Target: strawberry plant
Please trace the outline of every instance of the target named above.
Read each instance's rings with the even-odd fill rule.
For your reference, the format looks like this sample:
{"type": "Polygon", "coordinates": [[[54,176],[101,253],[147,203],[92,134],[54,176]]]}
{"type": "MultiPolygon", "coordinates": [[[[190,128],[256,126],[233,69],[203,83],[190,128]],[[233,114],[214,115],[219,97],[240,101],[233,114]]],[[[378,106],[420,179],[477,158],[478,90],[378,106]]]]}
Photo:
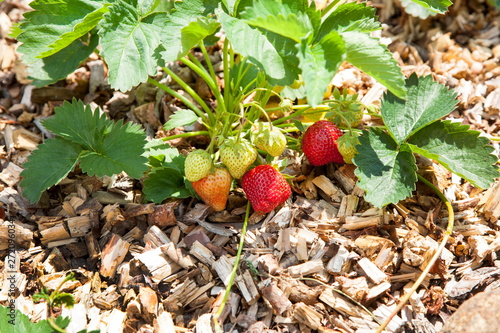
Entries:
{"type": "MultiPolygon", "coordinates": [[[[169,197],[183,198],[202,193],[195,183],[202,183],[224,164],[233,178],[240,179],[257,165],[278,160],[286,146],[296,148],[297,139],[283,133],[304,130],[302,149],[312,164],[341,163],[345,160],[356,163],[360,186],[367,191],[366,199],[380,207],[410,195],[416,181],[414,153],[434,159],[476,185],[485,188],[497,174],[491,152],[484,139],[462,126],[448,122],[436,121],[450,112],[455,105],[454,96],[429,78],[419,79],[415,75],[406,81],[389,50],[369,33],[382,28],[375,15],[375,9],[364,3],[331,2],[325,9],[316,9],[314,2],[290,0],[251,0],[235,1],[189,0],[174,2],[123,0],[108,2],[88,0],[35,0],[31,4],[34,10],[26,14],[17,37],[24,44],[19,48],[36,86],[46,85],[66,77],[99,46],[99,55],[108,65],[110,86],[125,92],[146,81],[181,101],[188,108],[177,111],[164,126],[167,130],[200,122],[204,130],[178,134],[162,140],[199,135],[208,135],[210,144],[184,156],[160,140],[146,142],[144,132],[136,125],[113,122],[79,102],[65,103],[43,124],[55,134],[55,138],[46,140],[24,165],[22,186],[26,197],[35,203],[44,190],[59,182],[78,166],[84,173],[100,176],[126,172],[129,176],[143,180],[143,190],[147,201],[160,202],[169,197]],[[381,114],[387,128],[365,129],[359,137],[357,127],[366,107],[357,102],[357,96],[335,90],[330,100],[328,85],[344,60],[358,67],[387,87],[381,114]],[[207,85],[214,99],[213,107],[176,74],[170,66],[174,60],[189,68],[207,85]],[[221,88],[207,47],[221,30],[223,37],[219,45],[222,62],[224,84],[221,88]],[[188,94],[188,98],[152,77],[168,76],[188,94]],[[293,119],[313,118],[324,113],[330,121],[322,120],[305,130],[304,124],[293,119]],[[375,195],[382,185],[391,184],[389,194],[382,198],[375,195]],[[294,105],[289,100],[303,97],[307,104],[294,105]],[[475,150],[477,170],[468,170],[475,150]],[[280,99],[279,107],[268,106],[271,97],[280,99]],[[284,115],[272,121],[270,114],[276,110],[284,115]],[[344,139],[337,140],[344,134],[337,126],[348,129],[344,139]],[[437,108],[428,101],[440,98],[437,108]],[[468,147],[463,141],[475,143],[474,149],[468,147]],[[456,158],[448,150],[456,150],[456,158]]],[[[414,1],[434,12],[444,13],[450,1],[414,1]]]]}

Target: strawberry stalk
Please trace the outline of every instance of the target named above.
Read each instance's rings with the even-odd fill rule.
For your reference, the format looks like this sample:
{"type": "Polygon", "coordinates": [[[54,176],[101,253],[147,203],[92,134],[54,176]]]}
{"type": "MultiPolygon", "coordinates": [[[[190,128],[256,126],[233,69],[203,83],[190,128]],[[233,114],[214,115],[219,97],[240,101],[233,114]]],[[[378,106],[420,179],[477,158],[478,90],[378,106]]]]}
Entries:
{"type": "Polygon", "coordinates": [[[447,228],[438,248],[429,262],[412,287],[400,300],[396,308],[392,312],[378,328],[376,333],[382,333],[389,323],[406,304],[414,292],[416,291],[435,264],[446,244],[453,230],[454,222],[454,211],[450,202],[440,190],[426,179],[417,173],[419,180],[432,189],[446,206],[448,214],[448,223],[447,228]]]}
{"type": "Polygon", "coordinates": [[[219,323],[219,319],[224,310],[225,305],[227,302],[232,287],[234,283],[234,279],[235,279],[241,257],[242,250],[244,246],[244,241],[247,229],[248,221],[250,213],[250,208],[251,206],[249,201],[247,204],[245,216],[244,220],[237,252],[236,257],[229,281],[226,287],[224,296],[221,305],[216,313],[213,317],[214,324],[215,326],[216,332],[222,332],[221,327],[221,323],[219,323]]]}
{"type": "MultiPolygon", "coordinates": [[[[203,109],[208,115],[210,118],[211,112],[211,111],[207,104],[201,98],[192,88],[179,77],[170,69],[167,67],[163,67],[164,72],[171,76],[174,81],[181,86],[183,90],[187,92],[193,99],[201,105],[203,109]]],[[[187,65],[185,62],[188,59],[182,58],[181,61],[187,65]]]]}
{"type": "Polygon", "coordinates": [[[203,123],[208,123],[208,120],[206,116],[203,111],[199,109],[196,105],[186,98],[169,87],[160,83],[153,79],[154,78],[149,77],[148,79],[148,83],[150,83],[154,85],[163,90],[174,97],[178,99],[187,106],[193,111],[201,118],[203,123]]]}

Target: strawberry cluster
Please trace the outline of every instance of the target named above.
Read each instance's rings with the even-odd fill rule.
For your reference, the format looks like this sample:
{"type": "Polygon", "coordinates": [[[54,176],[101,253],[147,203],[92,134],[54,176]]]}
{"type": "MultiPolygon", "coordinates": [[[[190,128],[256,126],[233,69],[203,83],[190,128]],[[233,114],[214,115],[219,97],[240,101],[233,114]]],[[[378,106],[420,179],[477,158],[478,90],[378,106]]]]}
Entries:
{"type": "MultiPolygon", "coordinates": [[[[256,163],[259,149],[272,158],[282,155],[287,145],[287,138],[279,128],[268,123],[258,122],[252,129],[253,134],[249,140],[244,137],[228,138],[220,145],[218,153],[222,166],[216,166],[210,154],[203,150],[195,150],[188,155],[185,161],[185,170],[186,178],[191,181],[194,189],[201,199],[215,211],[221,211],[225,209],[232,183],[234,179],[241,180],[241,186],[245,193],[255,212],[263,214],[271,211],[286,201],[291,194],[290,186],[281,173],[270,165],[259,165],[252,168],[256,163]]],[[[341,95],[337,89],[334,93],[337,102],[332,102],[330,111],[326,113],[328,119],[317,121],[306,129],[302,137],[302,150],[312,166],[319,166],[331,163],[353,163],[353,158],[357,153],[356,146],[359,142],[357,135],[351,128],[358,126],[363,114],[363,109],[357,101],[357,95],[350,96],[345,92],[341,95]],[[338,127],[348,128],[345,133],[338,127]]]]}
{"type": "Polygon", "coordinates": [[[241,185],[255,212],[263,214],[271,211],[286,201],[291,194],[291,188],[281,173],[270,165],[261,165],[251,168],[257,158],[257,147],[273,157],[280,156],[286,148],[286,138],[279,128],[264,124],[260,124],[252,138],[252,142],[244,138],[228,138],[219,148],[219,156],[223,166],[215,166],[210,154],[203,150],[196,150],[188,154],[185,161],[185,174],[187,179],[192,182],[193,187],[201,199],[215,211],[221,211],[225,209],[233,179],[241,179],[241,185]]]}

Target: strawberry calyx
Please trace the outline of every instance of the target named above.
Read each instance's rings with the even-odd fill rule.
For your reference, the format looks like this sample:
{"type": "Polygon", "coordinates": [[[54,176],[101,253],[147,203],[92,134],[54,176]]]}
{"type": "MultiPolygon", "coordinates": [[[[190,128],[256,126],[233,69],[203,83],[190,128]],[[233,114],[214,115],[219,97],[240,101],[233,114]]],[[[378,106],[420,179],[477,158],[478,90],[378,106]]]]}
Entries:
{"type": "Polygon", "coordinates": [[[341,137],[337,139],[337,143],[338,149],[342,156],[343,156],[344,162],[349,164],[353,164],[353,159],[358,153],[356,146],[360,143],[358,137],[359,136],[355,131],[349,131],[345,133],[341,137]]]}

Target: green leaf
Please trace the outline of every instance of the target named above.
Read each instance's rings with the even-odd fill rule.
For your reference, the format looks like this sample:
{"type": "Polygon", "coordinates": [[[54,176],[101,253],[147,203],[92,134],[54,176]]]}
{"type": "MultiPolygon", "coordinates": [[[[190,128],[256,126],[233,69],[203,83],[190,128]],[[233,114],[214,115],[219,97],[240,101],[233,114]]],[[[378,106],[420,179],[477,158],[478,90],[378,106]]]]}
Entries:
{"type": "Polygon", "coordinates": [[[53,298],[53,302],[54,306],[59,306],[63,305],[69,308],[73,307],[75,303],[75,300],[72,294],[68,293],[57,293],[53,298]]]}
{"type": "Polygon", "coordinates": [[[437,15],[437,12],[431,10],[426,7],[423,6],[418,4],[412,0],[401,0],[401,4],[404,8],[405,12],[415,17],[417,17],[421,19],[425,19],[431,16],[433,16],[437,15]]]}
{"type": "Polygon", "coordinates": [[[279,85],[284,86],[293,84],[294,81],[298,79],[301,72],[299,68],[299,60],[297,56],[297,43],[293,40],[270,31],[262,31],[264,35],[273,46],[280,56],[282,60],[285,73],[284,77],[275,77],[267,72],[265,71],[268,82],[271,86],[279,85]]]}
{"type": "Polygon", "coordinates": [[[144,186],[143,191],[147,200],[157,203],[161,203],[165,199],[173,197],[178,198],[186,198],[193,195],[185,186],[183,174],[174,168],[164,167],[160,167],[152,170],[144,181],[144,186]]]}
{"type": "Polygon", "coordinates": [[[90,151],[86,151],[82,154],[80,159],[82,171],[88,173],[90,176],[95,175],[100,176],[117,174],[124,171],[131,177],[139,179],[147,169],[147,158],[143,156],[145,140],[145,133],[139,125],[129,122],[125,124],[121,120],[113,124],[108,133],[103,133],[102,141],[90,151]]]}
{"type": "MultiPolygon", "coordinates": [[[[103,16],[108,10],[109,3],[85,16],[82,22],[75,25],[72,31],[68,32],[62,34],[58,40],[52,44],[48,45],[50,50],[43,52],[39,55],[40,58],[47,57],[56,53],[68,46],[76,40],[83,36],[89,32],[96,27],[101,20],[103,16]]],[[[77,6],[72,6],[69,8],[74,8],[77,6]]]]}
{"type": "Polygon", "coordinates": [[[155,168],[163,167],[167,167],[172,168],[177,170],[183,174],[184,172],[184,168],[185,156],[179,153],[178,149],[169,147],[167,148],[157,149],[153,149],[147,152],[147,156],[149,160],[150,165],[155,168]]]}
{"type": "Polygon", "coordinates": [[[379,128],[371,128],[370,131],[363,131],[363,133],[359,138],[360,145],[357,146],[358,154],[354,157],[354,162],[358,167],[355,172],[356,176],[359,177],[358,186],[366,191],[365,199],[377,207],[382,207],[390,203],[395,203],[411,195],[415,187],[415,183],[417,179],[416,172],[417,168],[414,156],[409,146],[405,144],[399,147],[391,136],[379,128]]]}
{"type": "Polygon", "coordinates": [[[8,34],[8,37],[12,39],[18,39],[18,37],[23,31],[20,27],[20,23],[13,22],[8,34]]]}
{"type": "Polygon", "coordinates": [[[430,75],[425,77],[418,77],[414,73],[406,80],[407,100],[400,99],[390,92],[385,94],[381,106],[381,113],[385,123],[389,131],[397,142],[401,143],[414,133],[425,126],[445,116],[454,110],[457,103],[456,97],[456,93],[450,90],[445,86],[434,81],[430,75]]]}
{"type": "Polygon", "coordinates": [[[346,61],[359,68],[374,78],[388,88],[392,93],[400,98],[406,98],[406,91],[404,87],[404,77],[399,66],[389,50],[376,39],[370,37],[366,34],[353,31],[351,32],[345,32],[341,34],[345,43],[347,52],[346,61]]]}
{"type": "Polygon", "coordinates": [[[305,3],[303,1],[283,2],[272,0],[256,0],[251,7],[246,7],[244,12],[241,13],[241,17],[248,23],[253,26],[259,27],[276,33],[294,40],[298,42],[311,31],[314,30],[312,23],[306,12],[299,9],[296,5],[305,3]]]}
{"type": "Polygon", "coordinates": [[[176,57],[179,58],[187,54],[191,49],[197,45],[206,37],[216,32],[220,25],[217,21],[207,18],[203,17],[196,20],[197,21],[192,22],[181,30],[181,36],[182,48],[176,57]]]}
{"type": "Polygon", "coordinates": [[[31,64],[42,54],[48,56],[57,52],[68,46],[76,40],[94,28],[103,12],[103,2],[90,0],[37,0],[30,3],[30,6],[35,10],[24,13],[25,20],[21,23],[20,28],[24,31],[18,36],[18,40],[23,44],[19,47],[18,51],[23,54],[23,59],[26,63],[31,64]]]}
{"type": "Polygon", "coordinates": [[[109,7],[109,12],[105,14],[101,23],[99,33],[101,40],[102,49],[101,53],[109,67],[109,80],[111,87],[123,91],[127,91],[138,84],[147,80],[148,76],[156,73],[157,67],[157,62],[154,56],[156,48],[160,45],[162,32],[166,29],[165,25],[167,20],[167,13],[154,13],[146,17],[140,17],[137,8],[137,0],[119,0],[109,7]]]}
{"type": "Polygon", "coordinates": [[[500,7],[500,0],[488,0],[488,3],[492,6],[496,7],[498,10],[500,7]]]}
{"type": "Polygon", "coordinates": [[[468,125],[463,125],[449,121],[437,121],[423,128],[414,134],[408,141],[412,146],[413,151],[438,162],[452,172],[469,181],[474,185],[483,189],[488,188],[494,180],[496,178],[500,177],[500,173],[496,165],[497,157],[493,154],[494,148],[489,144],[490,140],[485,137],[479,136],[480,132],[476,131],[470,130],[468,125]]]}
{"type": "Polygon", "coordinates": [[[43,121],[45,128],[57,135],[73,143],[81,145],[86,149],[90,150],[100,144],[103,135],[113,126],[113,122],[107,118],[105,114],[100,114],[99,109],[92,110],[90,106],[85,104],[81,101],[75,99],[71,102],[65,101],[62,106],[56,107],[54,116],[43,121]]]}
{"type": "Polygon", "coordinates": [[[291,40],[276,34],[272,36],[275,42],[280,43],[276,46],[276,44],[271,42],[268,37],[258,30],[251,27],[244,21],[232,17],[222,12],[218,14],[223,28],[235,51],[248,58],[251,62],[264,71],[269,78],[272,84],[279,82],[288,82],[283,84],[284,85],[292,83],[294,79],[287,75],[289,71],[284,61],[277,48],[283,47],[290,44],[286,44],[285,40],[291,40]]]}
{"type": "MultiPolygon", "coordinates": [[[[52,333],[53,331],[49,324],[47,320],[41,320],[36,323],[32,322],[29,317],[16,308],[12,313],[10,308],[4,306],[0,306],[0,333],[52,333]]],[[[56,324],[63,329],[67,327],[70,321],[69,317],[64,317],[60,316],[55,319],[56,324]]]]}
{"type": "Polygon", "coordinates": [[[342,39],[337,32],[331,31],[328,35],[324,36],[317,44],[310,46],[306,37],[303,39],[299,47],[298,57],[300,61],[300,67],[302,71],[302,77],[305,83],[308,102],[313,107],[321,103],[323,99],[323,95],[341,63],[344,59],[345,53],[345,47],[342,39]]]}
{"type": "Polygon", "coordinates": [[[138,124],[129,123],[123,124],[122,120],[115,123],[107,119],[105,115],[99,115],[97,108],[94,112],[80,101],[73,100],[72,104],[66,101],[61,107],[56,108],[54,116],[43,123],[45,127],[57,135],[55,139],[46,140],[32,155],[24,165],[25,169],[22,174],[24,178],[20,185],[24,188],[24,195],[33,202],[38,200],[43,191],[63,179],[74,167],[77,161],[80,161],[82,170],[90,175],[113,175],[124,171],[133,178],[140,178],[147,169],[147,159],[144,155],[145,133],[138,124]]]}
{"type": "Polygon", "coordinates": [[[163,60],[166,62],[174,61],[184,56],[205,37],[213,33],[219,25],[215,20],[209,18],[217,7],[219,1],[211,0],[187,0],[175,3],[175,11],[168,16],[168,20],[162,30],[169,31],[161,36],[164,49],[161,53],[163,60]]]}
{"type": "Polygon", "coordinates": [[[319,40],[329,33],[330,31],[334,30],[340,33],[350,31],[354,31],[362,33],[368,33],[372,31],[379,30],[382,28],[380,23],[377,19],[375,13],[375,8],[368,6],[364,3],[357,3],[353,2],[340,5],[327,17],[323,21],[316,36],[316,40],[319,40]]]}
{"type": "Polygon", "coordinates": [[[446,12],[447,11],[449,6],[452,5],[452,2],[448,0],[411,0],[414,2],[434,12],[439,13],[441,14],[446,12]]]}
{"type": "Polygon", "coordinates": [[[34,80],[32,84],[38,87],[44,86],[58,81],[65,78],[70,74],[94,51],[98,44],[98,36],[93,35],[88,43],[79,39],[57,53],[45,58],[39,58],[29,65],[28,71],[29,75],[29,78],[34,80]]]}
{"type": "Polygon", "coordinates": [[[20,185],[23,189],[23,194],[30,202],[35,203],[40,199],[42,192],[64,179],[74,168],[77,162],[82,149],[80,145],[70,142],[59,137],[45,140],[44,143],[39,145],[37,149],[32,152],[27,161],[22,166],[26,169],[21,172],[22,180],[20,185]]]}
{"type": "Polygon", "coordinates": [[[193,124],[195,122],[198,120],[198,116],[192,110],[186,109],[182,109],[177,111],[171,115],[169,121],[164,125],[164,129],[166,130],[170,130],[175,128],[193,124]]]}

